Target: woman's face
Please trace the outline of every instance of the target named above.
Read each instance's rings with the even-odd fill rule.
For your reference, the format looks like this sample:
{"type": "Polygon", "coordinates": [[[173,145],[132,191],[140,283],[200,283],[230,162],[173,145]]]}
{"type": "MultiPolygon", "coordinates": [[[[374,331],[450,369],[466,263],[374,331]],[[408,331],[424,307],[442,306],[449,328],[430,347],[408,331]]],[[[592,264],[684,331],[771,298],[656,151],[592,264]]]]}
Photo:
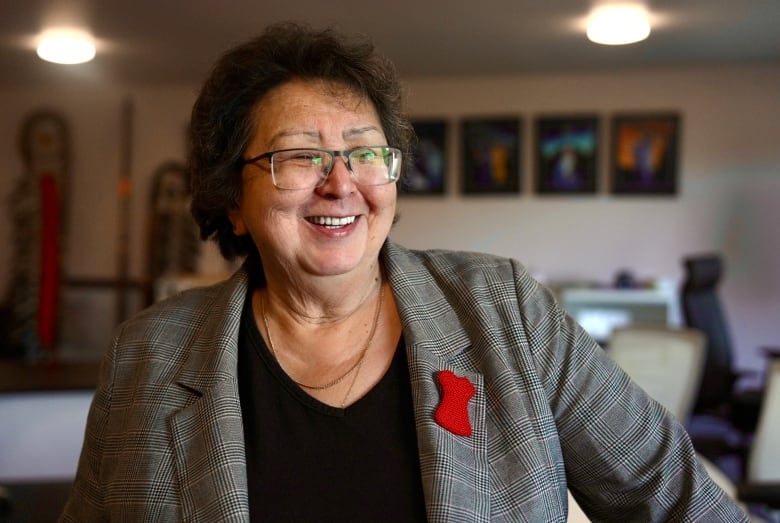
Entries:
{"type": "MultiPolygon", "coordinates": [[[[346,274],[356,269],[368,269],[376,261],[379,251],[391,228],[395,213],[396,197],[396,184],[373,186],[358,185],[352,180],[343,157],[335,157],[333,168],[324,184],[310,189],[284,190],[274,186],[268,160],[263,160],[244,166],[242,174],[242,192],[238,208],[228,212],[236,235],[250,234],[261,256],[266,274],[269,278],[281,272],[292,278],[305,274],[322,276],[346,274]],[[336,219],[344,225],[324,225],[325,218],[336,219]]],[[[361,146],[388,145],[377,112],[371,102],[340,86],[319,82],[295,80],[274,88],[259,101],[254,110],[255,130],[245,152],[245,159],[271,151],[293,148],[320,148],[332,150],[346,150],[361,146]]]]}

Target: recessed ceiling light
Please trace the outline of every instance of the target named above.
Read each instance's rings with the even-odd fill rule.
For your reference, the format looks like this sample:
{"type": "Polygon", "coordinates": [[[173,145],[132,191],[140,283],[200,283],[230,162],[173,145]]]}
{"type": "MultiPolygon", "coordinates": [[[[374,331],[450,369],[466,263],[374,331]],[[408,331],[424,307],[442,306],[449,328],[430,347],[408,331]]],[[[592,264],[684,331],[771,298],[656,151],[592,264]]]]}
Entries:
{"type": "Polygon", "coordinates": [[[62,64],[78,64],[87,62],[93,59],[96,53],[95,46],[91,37],[85,33],[71,30],[55,30],[48,31],[42,36],[37,48],[37,53],[40,58],[47,61],[62,64]]]}
{"type": "Polygon", "coordinates": [[[643,7],[635,5],[609,5],[597,8],[592,14],[587,29],[587,36],[592,42],[608,45],[623,45],[642,41],[648,37],[651,29],[648,15],[643,7]]]}

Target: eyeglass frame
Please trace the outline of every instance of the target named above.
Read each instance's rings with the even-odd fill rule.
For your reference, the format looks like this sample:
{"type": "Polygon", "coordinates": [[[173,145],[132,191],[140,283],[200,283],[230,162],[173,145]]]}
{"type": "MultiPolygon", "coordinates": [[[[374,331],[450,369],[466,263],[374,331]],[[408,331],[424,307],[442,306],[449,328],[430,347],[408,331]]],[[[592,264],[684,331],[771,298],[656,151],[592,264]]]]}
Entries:
{"type": "Polygon", "coordinates": [[[279,187],[276,182],[273,156],[278,153],[297,151],[315,151],[330,154],[333,159],[327,171],[321,176],[319,181],[312,188],[320,187],[325,184],[336,163],[336,157],[342,157],[346,159],[346,166],[354,182],[362,185],[375,186],[388,185],[397,182],[400,177],[400,169],[403,162],[402,158],[403,152],[399,148],[387,145],[372,145],[370,146],[360,146],[345,150],[331,150],[322,148],[310,147],[290,148],[271,151],[266,152],[251,158],[242,160],[241,166],[252,164],[264,159],[268,159],[273,185],[279,189],[286,190],[297,190],[279,187]],[[355,174],[352,165],[350,155],[356,151],[363,149],[372,149],[379,148],[396,151],[399,157],[399,164],[396,170],[397,174],[394,179],[388,179],[386,182],[378,184],[361,184],[354,178],[355,174]]]}

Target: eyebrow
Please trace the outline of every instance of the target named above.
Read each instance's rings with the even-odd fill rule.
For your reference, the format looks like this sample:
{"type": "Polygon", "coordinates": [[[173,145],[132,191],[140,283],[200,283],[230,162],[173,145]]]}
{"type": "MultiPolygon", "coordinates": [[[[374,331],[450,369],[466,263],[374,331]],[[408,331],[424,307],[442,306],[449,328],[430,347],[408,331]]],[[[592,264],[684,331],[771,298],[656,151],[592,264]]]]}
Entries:
{"type": "Polygon", "coordinates": [[[374,126],[366,126],[361,128],[349,129],[342,133],[342,137],[346,139],[353,138],[367,133],[373,131],[380,132],[382,131],[374,126]]]}
{"type": "MultiPolygon", "coordinates": [[[[282,138],[294,136],[302,136],[311,138],[313,140],[319,140],[321,137],[320,133],[316,131],[306,131],[291,129],[287,130],[283,130],[275,134],[271,139],[269,143],[269,146],[273,147],[278,140],[282,138]]],[[[368,126],[348,129],[342,132],[342,137],[346,140],[352,139],[374,131],[381,133],[382,131],[375,126],[371,125],[368,126]]]]}

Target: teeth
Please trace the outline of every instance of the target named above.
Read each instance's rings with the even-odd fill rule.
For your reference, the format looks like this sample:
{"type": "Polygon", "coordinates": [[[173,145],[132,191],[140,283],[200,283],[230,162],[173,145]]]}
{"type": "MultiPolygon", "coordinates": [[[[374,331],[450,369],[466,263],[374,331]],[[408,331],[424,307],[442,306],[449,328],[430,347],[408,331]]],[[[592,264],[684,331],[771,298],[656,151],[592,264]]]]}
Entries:
{"type": "Polygon", "coordinates": [[[322,216],[308,218],[310,222],[319,225],[333,228],[342,227],[351,224],[356,220],[355,216],[340,217],[322,216]]]}

